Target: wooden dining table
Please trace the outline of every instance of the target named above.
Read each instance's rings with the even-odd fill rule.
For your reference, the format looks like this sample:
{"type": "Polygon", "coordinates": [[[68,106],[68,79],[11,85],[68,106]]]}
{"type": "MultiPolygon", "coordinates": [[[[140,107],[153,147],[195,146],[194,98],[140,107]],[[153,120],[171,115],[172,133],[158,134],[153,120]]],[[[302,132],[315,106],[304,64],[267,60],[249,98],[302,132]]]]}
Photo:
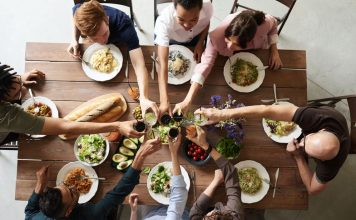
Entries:
{"type": "MultiPolygon", "coordinates": [[[[73,58],[65,51],[69,44],[63,43],[39,43],[31,42],[26,44],[25,67],[26,71],[37,69],[46,73],[45,81],[33,89],[35,96],[44,96],[55,102],[61,118],[79,105],[95,97],[109,93],[118,92],[124,96],[128,105],[127,112],[119,119],[123,121],[133,119],[132,110],[139,104],[130,98],[127,92],[129,80],[132,86],[137,86],[137,79],[130,61],[128,65],[129,79],[125,78],[126,58],[125,48],[121,49],[124,59],[122,68],[118,75],[112,80],[104,82],[97,82],[87,77],[83,71],[81,61],[73,58]]],[[[275,182],[275,173],[277,168],[280,169],[275,198],[272,197],[273,187],[269,188],[267,195],[260,201],[252,204],[245,204],[245,208],[272,209],[308,209],[308,194],[303,184],[295,161],[291,155],[286,152],[286,144],[280,144],[273,141],[266,135],[262,127],[261,118],[247,119],[243,124],[245,135],[243,142],[243,147],[238,158],[229,162],[234,163],[245,160],[253,160],[259,162],[267,169],[272,183],[275,182]]],[[[307,104],[306,52],[301,50],[279,50],[280,56],[283,63],[283,68],[279,70],[273,70],[267,69],[263,83],[257,90],[249,93],[242,93],[235,91],[228,86],[223,76],[223,70],[227,57],[218,56],[213,68],[203,87],[194,99],[192,109],[202,106],[209,106],[211,95],[220,95],[225,98],[229,93],[239,102],[249,105],[263,104],[261,99],[274,99],[273,84],[277,86],[278,98],[289,98],[291,102],[299,107],[307,104]]],[[[67,163],[76,161],[73,149],[74,140],[63,141],[57,136],[47,136],[41,139],[33,139],[23,134],[19,140],[18,164],[15,196],[17,200],[27,200],[35,188],[36,180],[36,171],[45,165],[50,165],[48,186],[55,186],[58,171],[67,163]]],[[[195,166],[191,164],[180,154],[180,164],[191,174],[195,174],[195,183],[191,185],[187,204],[188,208],[195,202],[194,189],[197,198],[214,178],[214,171],[217,167],[213,160],[202,166],[195,166]]],[[[97,192],[91,201],[95,202],[99,200],[118,183],[123,174],[111,166],[111,157],[119,145],[112,143],[109,158],[102,164],[94,168],[99,177],[105,177],[106,181],[100,181],[97,192]]],[[[146,183],[147,179],[147,174],[141,173],[139,184],[133,190],[140,195],[140,203],[152,205],[158,203],[149,196],[146,183]]],[[[180,86],[168,85],[169,98],[172,105],[183,100],[191,84],[188,82],[180,86]]],[[[146,158],[144,166],[152,167],[161,162],[171,160],[168,147],[163,147],[156,153],[146,158]]],[[[159,97],[157,74],[156,72],[154,81],[149,75],[149,98],[158,103],[159,97]]],[[[142,46],[145,61],[149,74],[152,67],[152,61],[150,57],[155,46],[142,46]]],[[[261,59],[264,65],[268,65],[269,57],[269,50],[255,50],[249,51],[261,59]]],[[[221,185],[214,195],[214,201],[226,201],[225,185],[221,185]]],[[[126,197],[125,203],[129,202],[126,197]]]]}

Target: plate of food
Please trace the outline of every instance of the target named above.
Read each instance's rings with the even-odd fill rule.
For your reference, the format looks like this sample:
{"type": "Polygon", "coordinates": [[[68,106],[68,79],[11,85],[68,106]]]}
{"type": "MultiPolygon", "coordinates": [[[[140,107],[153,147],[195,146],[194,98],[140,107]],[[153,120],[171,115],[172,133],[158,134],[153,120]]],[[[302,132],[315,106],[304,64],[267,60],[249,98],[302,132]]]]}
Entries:
{"type": "MultiPolygon", "coordinates": [[[[171,190],[171,182],[173,174],[172,173],[172,162],[168,161],[157,164],[155,167],[154,166],[151,170],[147,178],[147,186],[150,196],[156,201],[161,204],[168,205],[169,203],[170,194],[171,190]]],[[[189,192],[190,184],[190,180],[187,172],[184,167],[180,166],[182,175],[186,184],[186,188],[189,192]]]]}
{"type": "Polygon", "coordinates": [[[263,64],[261,60],[255,55],[251,53],[247,52],[239,52],[229,58],[226,62],[224,68],[224,74],[225,80],[230,87],[236,91],[246,93],[251,92],[255,90],[260,87],[264,79],[265,75],[265,71],[263,68],[263,64]]]}
{"type": "MultiPolygon", "coordinates": [[[[298,125],[293,122],[282,121],[278,121],[264,118],[262,120],[262,125],[264,130],[268,137],[269,137],[274,141],[278,143],[288,143],[294,139],[296,139],[302,134],[302,130],[301,129],[298,125]]],[[[290,104],[292,103],[286,102],[278,102],[278,104],[283,105],[290,104]]]]}
{"type": "Polygon", "coordinates": [[[191,79],[196,63],[194,59],[194,56],[192,51],[186,47],[179,45],[171,45],[169,46],[168,69],[168,83],[174,85],[179,85],[187,82],[191,79]]]}
{"type": "Polygon", "coordinates": [[[107,81],[113,79],[120,71],[122,67],[123,61],[123,56],[119,48],[112,44],[105,45],[101,45],[96,43],[88,47],[85,51],[82,59],[89,63],[91,65],[88,65],[84,62],[82,62],[82,67],[86,75],[90,78],[97,81],[107,81]]]}
{"type": "MultiPolygon", "coordinates": [[[[21,105],[23,109],[33,115],[38,116],[49,117],[58,118],[59,116],[58,110],[54,102],[49,99],[45,97],[39,96],[33,98],[36,100],[34,105],[33,101],[32,97],[28,99],[21,105]],[[34,109],[38,106],[38,111],[34,109]]],[[[45,135],[30,135],[31,137],[36,138],[41,138],[47,136],[45,135]]]]}
{"type": "Polygon", "coordinates": [[[241,191],[241,199],[243,203],[255,203],[263,199],[268,192],[269,188],[269,184],[265,182],[270,182],[270,178],[268,173],[264,166],[257,162],[252,160],[244,160],[246,161],[241,161],[234,166],[238,169],[238,174],[240,183],[241,191]]]}
{"type": "Polygon", "coordinates": [[[97,166],[104,162],[107,157],[108,157],[110,149],[109,142],[102,137],[101,135],[97,134],[91,134],[87,135],[80,135],[75,142],[74,147],[74,152],[77,159],[79,161],[85,165],[90,166],[97,166]]]}
{"type": "Polygon", "coordinates": [[[98,188],[99,181],[96,179],[86,179],[89,178],[98,178],[98,177],[95,171],[92,167],[86,166],[78,162],[70,162],[62,167],[57,174],[56,185],[64,184],[68,186],[74,186],[80,194],[78,204],[82,204],[87,202],[95,195],[98,188]]]}

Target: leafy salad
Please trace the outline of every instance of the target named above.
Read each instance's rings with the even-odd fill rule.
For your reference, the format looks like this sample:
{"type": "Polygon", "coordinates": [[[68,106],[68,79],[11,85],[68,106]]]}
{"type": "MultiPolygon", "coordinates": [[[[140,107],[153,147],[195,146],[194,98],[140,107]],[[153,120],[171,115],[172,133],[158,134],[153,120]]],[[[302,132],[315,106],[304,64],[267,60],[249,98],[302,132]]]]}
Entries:
{"type": "Polygon", "coordinates": [[[241,145],[236,145],[234,139],[228,138],[221,138],[217,144],[216,149],[216,150],[226,158],[229,159],[235,159],[239,155],[241,147],[241,145]]]}
{"type": "Polygon", "coordinates": [[[106,143],[105,141],[100,135],[96,134],[92,134],[90,135],[83,135],[78,142],[77,145],[78,146],[77,155],[81,161],[86,162],[90,164],[95,164],[101,162],[105,157],[106,147],[106,143]]]}
{"type": "Polygon", "coordinates": [[[172,175],[170,169],[163,167],[165,166],[160,165],[159,167],[158,165],[158,169],[151,177],[151,182],[150,189],[155,193],[162,193],[167,197],[171,190],[170,181],[172,175]]]}

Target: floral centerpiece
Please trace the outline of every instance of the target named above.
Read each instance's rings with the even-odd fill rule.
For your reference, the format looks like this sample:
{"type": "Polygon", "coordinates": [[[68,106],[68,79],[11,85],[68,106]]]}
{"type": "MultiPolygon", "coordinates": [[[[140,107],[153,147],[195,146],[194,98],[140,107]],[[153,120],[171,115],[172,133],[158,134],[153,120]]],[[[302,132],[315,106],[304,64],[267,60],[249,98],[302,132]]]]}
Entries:
{"type": "MultiPolygon", "coordinates": [[[[242,143],[244,136],[244,132],[242,124],[245,120],[244,118],[230,118],[212,125],[213,128],[222,130],[225,134],[225,137],[219,140],[216,146],[217,151],[228,159],[233,159],[237,158],[243,145],[242,143]]],[[[238,108],[244,106],[242,103],[238,103],[229,93],[226,101],[223,101],[221,96],[216,95],[211,97],[210,105],[214,108],[222,110],[223,109],[229,109],[238,108]]]]}

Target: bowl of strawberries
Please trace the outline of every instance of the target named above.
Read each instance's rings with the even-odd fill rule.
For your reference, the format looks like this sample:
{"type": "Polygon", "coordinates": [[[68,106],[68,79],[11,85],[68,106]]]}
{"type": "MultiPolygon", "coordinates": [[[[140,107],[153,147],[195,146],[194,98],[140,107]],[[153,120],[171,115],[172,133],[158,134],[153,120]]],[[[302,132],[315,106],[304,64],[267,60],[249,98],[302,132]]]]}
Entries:
{"type": "Polygon", "coordinates": [[[194,165],[201,165],[205,164],[210,160],[211,156],[201,147],[197,145],[191,141],[186,139],[183,143],[182,150],[183,155],[188,162],[194,165]]]}

